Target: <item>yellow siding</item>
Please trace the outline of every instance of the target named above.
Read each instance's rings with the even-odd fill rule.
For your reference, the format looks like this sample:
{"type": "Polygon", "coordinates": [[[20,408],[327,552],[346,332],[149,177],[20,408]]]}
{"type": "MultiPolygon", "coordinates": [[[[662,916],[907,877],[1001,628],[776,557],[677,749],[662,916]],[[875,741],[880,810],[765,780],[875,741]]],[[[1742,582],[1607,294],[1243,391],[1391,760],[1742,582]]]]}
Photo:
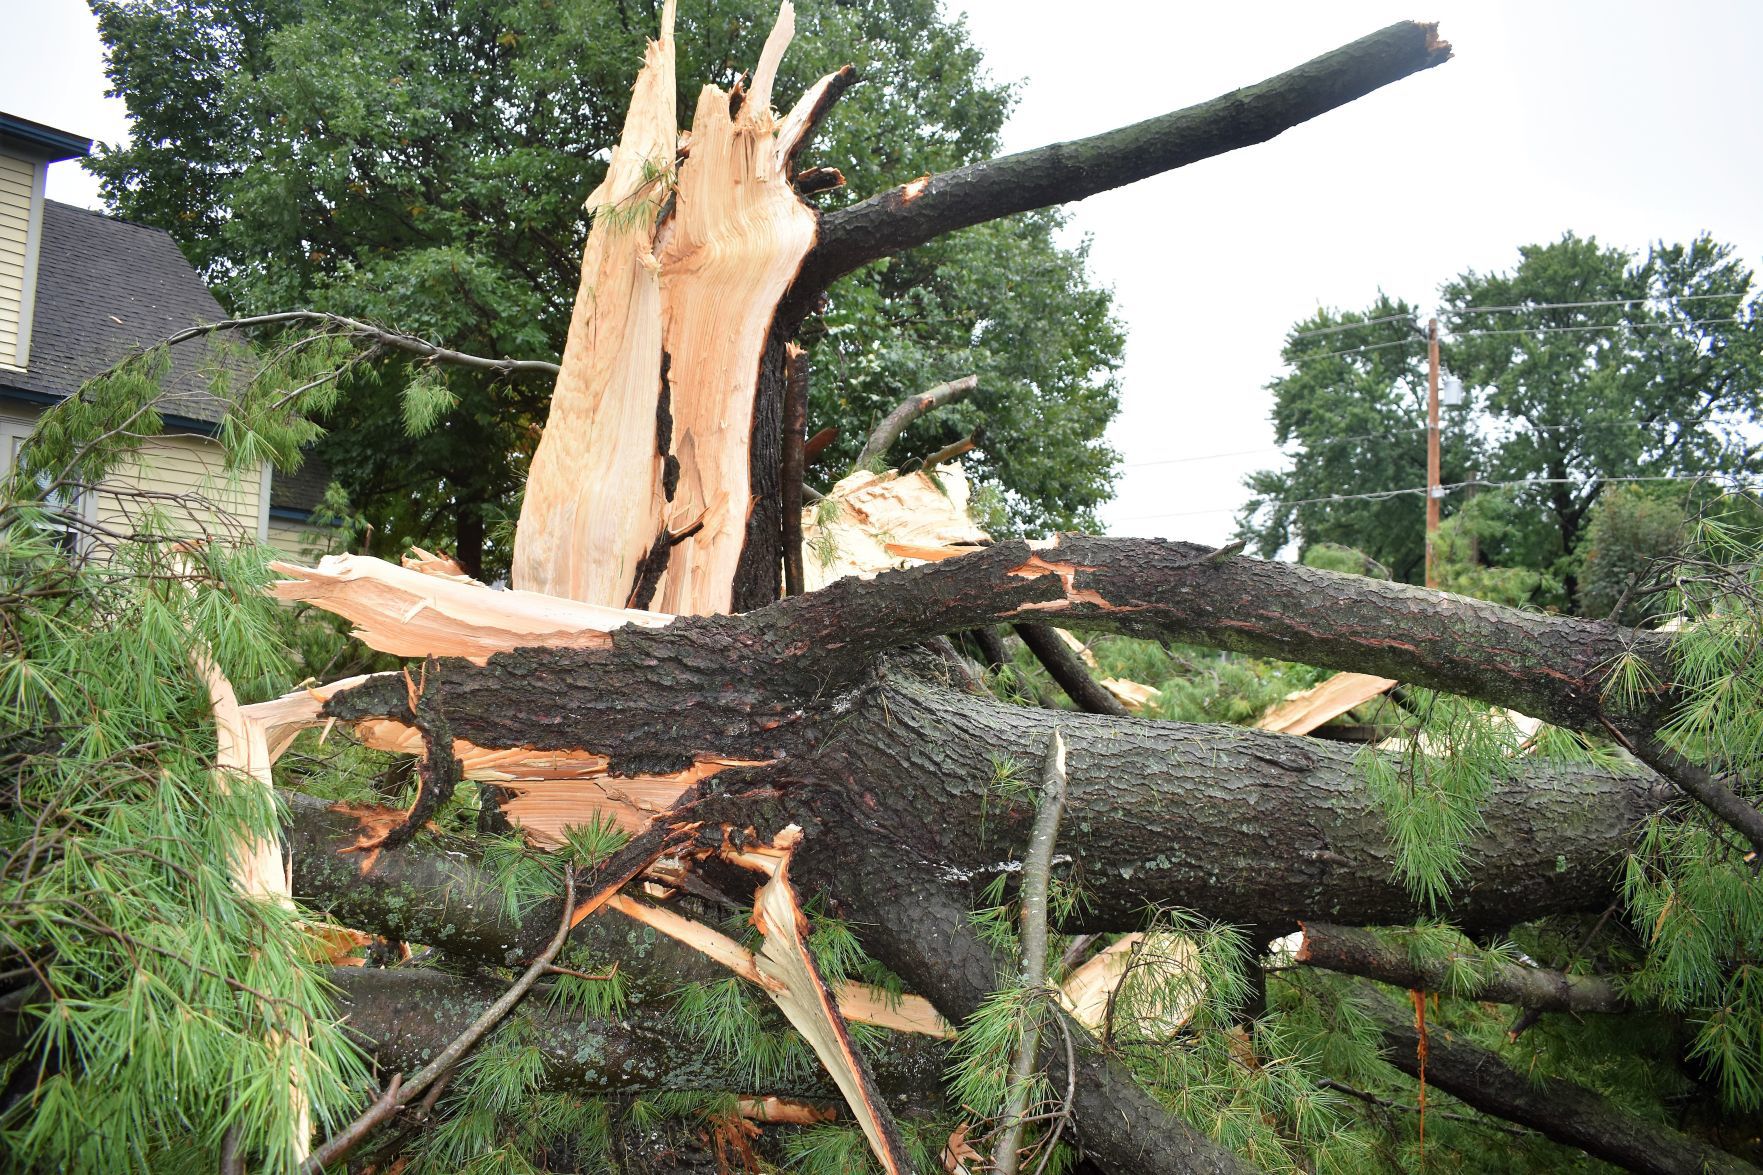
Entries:
{"type": "Polygon", "coordinates": [[[221,449],[213,441],[190,437],[158,437],[148,441],[134,457],[121,465],[98,491],[97,520],[101,526],[127,533],[146,528],[148,514],[157,511],[162,517],[153,528],[155,533],[169,532],[180,537],[206,537],[220,541],[255,540],[258,534],[262,479],[257,471],[236,475],[223,469],[221,449]],[[192,496],[186,504],[143,495],[147,494],[192,496]]]}
{"type": "Polygon", "coordinates": [[[22,303],[22,283],[26,261],[27,232],[36,164],[30,161],[0,154],[0,365],[17,367],[17,339],[22,303]]]}
{"type": "Polygon", "coordinates": [[[321,537],[310,524],[298,524],[272,517],[268,524],[267,544],[295,562],[311,563],[333,550],[332,544],[321,537]]]}

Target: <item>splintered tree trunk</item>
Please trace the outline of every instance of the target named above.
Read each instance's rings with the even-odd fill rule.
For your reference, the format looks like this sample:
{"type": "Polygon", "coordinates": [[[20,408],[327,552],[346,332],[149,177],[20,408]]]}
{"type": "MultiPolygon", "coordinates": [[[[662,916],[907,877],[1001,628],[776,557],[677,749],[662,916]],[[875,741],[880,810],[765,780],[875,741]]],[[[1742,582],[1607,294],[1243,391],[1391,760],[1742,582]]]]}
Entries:
{"type": "Polygon", "coordinates": [[[673,0],[663,10],[661,38],[651,44],[607,179],[588,201],[595,218],[551,412],[529,476],[515,549],[514,582],[519,588],[591,602],[683,613],[730,612],[736,573],[757,501],[751,475],[755,406],[763,357],[774,312],[815,240],[816,217],[789,182],[795,153],[843,74],[824,77],[781,120],[771,108],[773,82],[794,30],[793,7],[785,0],[748,89],[702,88],[689,134],[675,156],[673,0]]]}

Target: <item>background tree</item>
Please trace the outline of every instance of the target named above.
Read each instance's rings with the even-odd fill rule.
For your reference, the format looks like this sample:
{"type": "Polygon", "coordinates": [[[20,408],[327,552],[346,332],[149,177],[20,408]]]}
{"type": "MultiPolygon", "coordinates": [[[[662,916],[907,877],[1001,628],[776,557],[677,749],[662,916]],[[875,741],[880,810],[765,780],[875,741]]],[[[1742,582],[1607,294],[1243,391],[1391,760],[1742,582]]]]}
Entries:
{"type": "MultiPolygon", "coordinates": [[[[1499,528],[1482,527],[1479,561],[1538,572],[1542,598],[1563,606],[1575,600],[1582,539],[1593,503],[1619,480],[1756,472],[1758,443],[1749,430],[1763,387],[1763,324],[1750,270],[1734,259],[1732,250],[1703,235],[1686,245],[1654,245],[1643,257],[1569,234],[1555,243],[1521,248],[1519,264],[1509,273],[1463,275],[1440,290],[1443,366],[1466,383],[1469,404],[1446,412],[1442,481],[1462,481],[1472,472],[1504,488],[1517,508],[1499,528]]],[[[1423,498],[1412,492],[1368,505],[1351,501],[1282,506],[1283,501],[1424,485],[1424,334],[1410,308],[1382,298],[1364,315],[1325,315],[1298,325],[1286,356],[1293,370],[1275,380],[1275,421],[1280,443],[1298,443],[1293,470],[1256,473],[1248,483],[1259,494],[1240,522],[1267,553],[1292,540],[1338,542],[1364,549],[1409,581],[1419,576],[1423,498]],[[1408,415],[1369,411],[1366,402],[1401,404],[1408,415]],[[1357,322],[1369,324],[1321,336],[1303,332],[1357,322]],[[1348,427],[1366,419],[1384,424],[1384,430],[1348,427]]],[[[1458,491],[1445,498],[1446,513],[1464,508],[1458,491]]]]}
{"type": "MultiPolygon", "coordinates": [[[[463,4],[342,2],[188,5],[172,0],[95,0],[115,91],[129,103],[134,138],[92,161],[116,212],[172,231],[236,313],[303,305],[382,321],[475,354],[554,360],[561,348],[587,223],[582,201],[602,176],[655,8],[651,3],[476,0],[463,4]]],[[[1113,480],[1114,456],[1099,439],[1114,410],[1122,338],[1105,293],[1088,284],[1081,251],[1057,246],[1058,213],[1040,212],[963,232],[860,272],[832,289],[825,320],[802,335],[813,351],[811,426],[842,428],[822,476],[839,475],[874,422],[905,396],[948,378],[977,373],[980,390],[967,405],[914,426],[897,451],[921,456],[984,425],[977,469],[1003,488],[1014,523],[1036,527],[1090,525],[1113,480]]],[[[507,564],[489,521],[509,515],[552,388],[542,379],[501,379],[382,363],[353,370],[316,450],[387,544],[426,540],[455,550],[473,571],[507,564]],[[414,438],[384,385],[419,382],[414,438]]],[[[962,26],[928,0],[805,5],[799,51],[784,62],[782,98],[849,59],[865,77],[809,154],[865,193],[994,154],[1010,91],[988,80],[962,26]]],[[[680,14],[682,110],[705,81],[727,86],[755,59],[771,14],[758,0],[724,1],[680,14]]],[[[832,208],[851,198],[837,191],[819,199],[832,208]]]]}

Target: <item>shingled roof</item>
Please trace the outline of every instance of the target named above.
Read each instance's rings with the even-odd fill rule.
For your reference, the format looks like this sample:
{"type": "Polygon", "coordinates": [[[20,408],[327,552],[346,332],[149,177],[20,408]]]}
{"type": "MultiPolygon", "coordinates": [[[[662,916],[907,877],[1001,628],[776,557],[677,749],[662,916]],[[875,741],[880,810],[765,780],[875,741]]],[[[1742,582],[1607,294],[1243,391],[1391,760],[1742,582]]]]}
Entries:
{"type": "MultiPolygon", "coordinates": [[[[0,394],[47,404],[65,397],[136,349],[150,346],[189,326],[223,319],[227,315],[171,237],[162,230],[45,199],[27,372],[0,370],[0,394]]],[[[175,427],[210,429],[222,419],[225,404],[208,391],[209,348],[192,342],[172,349],[172,369],[159,405],[175,427]]],[[[326,481],[322,470],[304,468],[292,474],[275,473],[272,488],[272,508],[307,512],[315,505],[326,481]]]]}
{"type": "MultiPolygon", "coordinates": [[[[138,348],[149,346],[186,327],[223,318],[227,315],[166,232],[53,201],[45,201],[30,348],[27,372],[0,372],[0,386],[46,399],[64,397],[138,348]]],[[[161,405],[165,413],[211,426],[221,419],[225,404],[208,392],[203,370],[209,359],[205,346],[174,348],[172,372],[161,405]]]]}

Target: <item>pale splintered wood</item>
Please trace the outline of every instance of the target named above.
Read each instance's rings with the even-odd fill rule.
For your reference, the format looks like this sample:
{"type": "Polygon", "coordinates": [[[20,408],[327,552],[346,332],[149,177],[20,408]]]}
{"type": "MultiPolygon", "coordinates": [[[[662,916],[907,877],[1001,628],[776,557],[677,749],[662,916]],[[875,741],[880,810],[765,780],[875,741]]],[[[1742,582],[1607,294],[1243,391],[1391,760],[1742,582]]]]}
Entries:
{"type": "MultiPolygon", "coordinates": [[[[762,970],[756,955],[722,932],[667,908],[646,903],[624,894],[609,899],[607,906],[686,945],[769,992],[788,991],[787,982],[762,970]]],[[[835,988],[836,1002],[845,1019],[898,1031],[952,1039],[956,1031],[928,1000],[916,995],[895,996],[879,987],[848,980],[835,988]]]]}
{"type": "Polygon", "coordinates": [[[782,984],[784,990],[766,989],[795,1030],[809,1043],[851,1108],[882,1170],[889,1175],[905,1175],[913,1169],[890,1113],[879,1097],[866,1066],[850,1035],[839,1003],[821,975],[806,945],[808,925],[789,880],[789,855],[800,836],[800,830],[792,825],[773,842],[786,852],[770,866],[770,878],[755,894],[753,921],[763,937],[756,963],[761,974],[782,984]]]}
{"type": "Polygon", "coordinates": [[[1298,735],[1307,734],[1329,721],[1382,694],[1397,684],[1394,680],[1363,673],[1341,672],[1308,689],[1295,692],[1263,714],[1255,725],[1260,729],[1298,735]]]}
{"type": "Polygon", "coordinates": [[[880,572],[958,556],[990,541],[989,536],[969,516],[970,486],[961,465],[953,464],[940,468],[936,474],[858,471],[838,481],[823,501],[803,510],[803,558],[805,587],[812,592],[842,577],[872,578],[880,572]]]}
{"type": "Polygon", "coordinates": [[[821,79],[782,120],[771,110],[772,84],[794,29],[793,7],[785,0],[748,89],[731,113],[731,94],[711,85],[700,92],[686,157],[670,172],[674,157],[672,3],[663,12],[662,37],[651,45],[607,182],[595,195],[596,216],[584,255],[583,277],[550,413],[529,477],[515,549],[513,580],[521,589],[615,607],[634,602],[645,559],[665,558],[666,571],[647,576],[657,608],[677,613],[727,612],[751,503],[751,429],[762,351],[776,307],[814,241],[815,216],[790,185],[790,161],[834,75],[821,79]],[[661,535],[692,534],[654,556],[661,535]],[[675,202],[668,216],[658,216],[671,180],[675,202]],[[676,484],[667,486],[669,460],[677,462],[676,484]]]}
{"type": "Polygon", "coordinates": [[[1139,1031],[1161,1038],[1173,1036],[1187,1021],[1205,992],[1191,940],[1162,930],[1148,935],[1138,931],[1123,936],[1073,971],[1058,990],[1061,1004],[1085,1027],[1100,1034],[1112,1007],[1117,1017],[1132,1016],[1139,1031]],[[1142,992],[1138,1000],[1122,1002],[1115,993],[1131,974],[1142,992]]]}
{"type": "MultiPolygon", "coordinates": [[[[216,788],[225,795],[240,787],[262,791],[266,805],[273,806],[272,757],[264,724],[245,713],[233,688],[207,648],[197,644],[191,652],[192,661],[209,694],[217,736],[215,779],[216,788]]],[[[277,840],[267,835],[245,835],[229,849],[229,867],[235,883],[244,894],[289,910],[293,909],[289,879],[277,840]]],[[[303,1161],[309,1153],[312,1130],[310,1103],[297,1081],[290,1080],[284,1093],[295,1114],[289,1144],[294,1159],[303,1161]]],[[[298,1054],[305,1049],[305,1030],[297,1028],[292,1035],[278,1029],[269,1031],[265,1039],[273,1052],[284,1055],[290,1072],[300,1064],[298,1054]]]]}
{"type": "Polygon", "coordinates": [[[614,148],[605,179],[586,201],[593,221],[583,254],[580,282],[548,420],[530,468],[514,550],[511,581],[521,589],[593,603],[622,606],[629,597],[635,566],[654,540],[666,505],[662,485],[663,460],[657,446],[657,407],[662,389],[661,273],[653,252],[656,222],[672,178],[678,138],[673,30],[675,2],[666,0],[658,38],[648,44],[620,141],[614,148]]]}
{"type": "Polygon", "coordinates": [[[367,556],[328,556],[312,569],[278,561],[270,567],[288,578],[271,585],[271,594],[282,600],[307,602],[354,622],[356,637],[376,650],[403,657],[465,657],[480,665],[492,654],[522,647],[596,647],[608,644],[608,632],[628,624],[657,628],[671,622],[671,615],[597,606],[527,591],[497,591],[469,579],[427,573],[367,556]]]}

